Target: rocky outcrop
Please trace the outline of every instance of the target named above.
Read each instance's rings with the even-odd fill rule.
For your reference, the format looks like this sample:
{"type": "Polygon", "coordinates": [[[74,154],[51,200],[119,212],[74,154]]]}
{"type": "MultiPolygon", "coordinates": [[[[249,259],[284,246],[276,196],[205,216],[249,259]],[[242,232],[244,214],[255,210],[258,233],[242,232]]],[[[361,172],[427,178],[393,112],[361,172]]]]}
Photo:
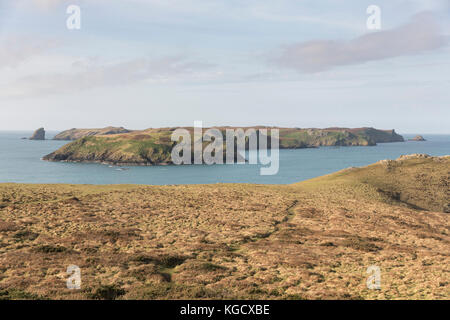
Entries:
{"type": "Polygon", "coordinates": [[[38,128],[29,139],[30,140],[45,140],[45,132],[44,128],[38,128]]]}
{"type": "Polygon", "coordinates": [[[410,141],[426,141],[426,140],[423,136],[419,135],[415,136],[414,138],[407,140],[410,141]]]}
{"type": "Polygon", "coordinates": [[[446,204],[445,204],[443,208],[443,212],[446,213],[450,213],[450,203],[446,204]]]}
{"type": "Polygon", "coordinates": [[[53,139],[56,140],[76,140],[87,136],[106,135],[128,133],[131,131],[121,127],[109,127],[93,129],[81,129],[73,128],[62,132],[56,135],[53,139]]]}
{"type": "Polygon", "coordinates": [[[396,160],[402,160],[419,159],[424,159],[431,158],[431,156],[427,154],[410,154],[408,155],[402,155],[396,160]]]}

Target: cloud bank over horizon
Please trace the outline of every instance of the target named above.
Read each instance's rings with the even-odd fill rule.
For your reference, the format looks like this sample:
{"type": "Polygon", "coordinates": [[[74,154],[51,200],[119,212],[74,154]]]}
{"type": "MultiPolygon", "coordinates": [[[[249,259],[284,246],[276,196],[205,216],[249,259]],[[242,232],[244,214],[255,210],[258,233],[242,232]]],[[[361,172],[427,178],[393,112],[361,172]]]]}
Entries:
{"type": "Polygon", "coordinates": [[[179,57],[170,57],[154,58],[144,57],[131,60],[107,64],[103,64],[99,63],[95,60],[81,60],[73,62],[70,71],[63,73],[29,75],[18,79],[3,88],[3,97],[8,98],[16,98],[54,94],[59,94],[76,92],[86,90],[91,90],[98,87],[117,87],[129,85],[141,81],[167,82],[183,76],[192,76],[199,75],[202,70],[206,70],[212,66],[205,63],[192,62],[181,56],[179,57]]]}
{"type": "Polygon", "coordinates": [[[318,72],[340,66],[360,64],[371,61],[382,60],[402,56],[419,54],[424,52],[441,48],[447,45],[450,41],[442,33],[439,25],[431,12],[421,12],[413,17],[410,22],[404,25],[390,30],[368,33],[349,41],[323,40],[315,40],[292,45],[285,48],[280,56],[274,61],[279,65],[287,68],[291,68],[301,72],[318,72]]]}

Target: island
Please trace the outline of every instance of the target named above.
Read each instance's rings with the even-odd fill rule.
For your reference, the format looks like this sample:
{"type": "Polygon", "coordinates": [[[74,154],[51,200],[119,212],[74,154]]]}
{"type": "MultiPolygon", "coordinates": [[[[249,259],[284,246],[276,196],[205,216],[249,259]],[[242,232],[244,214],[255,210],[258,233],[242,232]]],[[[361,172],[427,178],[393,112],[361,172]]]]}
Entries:
{"type": "MultiPolygon", "coordinates": [[[[119,165],[163,165],[172,164],[171,155],[172,150],[176,143],[171,140],[172,133],[178,128],[173,127],[169,128],[153,128],[144,130],[125,132],[127,133],[89,135],[90,130],[86,129],[82,132],[84,136],[43,157],[43,160],[52,161],[83,162],[92,162],[119,165]]],[[[323,146],[373,146],[378,143],[397,142],[403,142],[404,138],[393,130],[382,130],[371,128],[339,128],[335,127],[323,129],[313,128],[287,128],[256,126],[257,127],[241,128],[244,130],[253,129],[257,132],[264,129],[268,132],[272,129],[279,129],[279,149],[313,148],[323,146]]],[[[234,127],[215,127],[226,137],[226,129],[238,129],[234,127]]],[[[192,135],[194,127],[183,127],[192,135]]],[[[209,129],[204,128],[203,132],[209,129]]],[[[248,149],[248,142],[246,148],[248,149]]]]}
{"type": "Polygon", "coordinates": [[[27,184],[13,183],[0,184],[1,280],[0,299],[221,299],[297,299],[410,299],[449,300],[448,261],[449,257],[450,229],[448,190],[450,157],[433,157],[414,155],[379,162],[365,167],[351,168],[303,182],[287,185],[225,184],[164,186],[120,185],[27,184]],[[69,264],[76,264],[81,270],[82,290],[67,290],[66,282],[69,276],[66,271],[69,264]],[[381,290],[369,290],[366,284],[369,267],[374,265],[381,269],[381,290]],[[24,275],[34,275],[25,280],[24,275]]]}

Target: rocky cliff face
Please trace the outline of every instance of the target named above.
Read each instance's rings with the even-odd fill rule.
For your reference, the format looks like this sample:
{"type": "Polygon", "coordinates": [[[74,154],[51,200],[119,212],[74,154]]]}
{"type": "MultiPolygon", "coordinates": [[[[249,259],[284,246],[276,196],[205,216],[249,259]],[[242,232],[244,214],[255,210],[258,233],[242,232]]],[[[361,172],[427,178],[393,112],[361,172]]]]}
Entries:
{"type": "Polygon", "coordinates": [[[88,136],[103,135],[107,135],[124,133],[128,133],[131,131],[121,127],[104,127],[106,128],[90,129],[79,129],[73,128],[62,132],[56,135],[53,139],[56,140],[76,140],[88,136]]]}
{"type": "Polygon", "coordinates": [[[45,140],[45,132],[44,128],[38,128],[29,139],[32,140],[45,140]]]}
{"type": "MultiPolygon", "coordinates": [[[[158,128],[120,134],[100,135],[88,135],[66,145],[43,158],[44,160],[53,161],[84,162],[93,162],[110,163],[120,165],[158,165],[171,164],[171,151],[175,144],[171,139],[171,135],[176,128],[158,128]]],[[[344,128],[312,129],[288,128],[278,128],[280,137],[279,142],[280,149],[312,148],[323,146],[367,146],[374,145],[379,142],[390,142],[403,141],[403,137],[396,134],[394,130],[386,131],[369,128],[352,129],[344,128]]],[[[230,129],[237,129],[229,127],[218,127],[225,139],[225,130],[230,129]]],[[[253,129],[257,131],[265,127],[255,127],[251,128],[243,128],[244,130],[253,129]]],[[[193,128],[184,128],[191,132],[192,137],[193,128]]],[[[226,138],[224,144],[224,153],[226,149],[226,138]]],[[[270,148],[270,139],[268,139],[268,147],[270,148]]],[[[269,134],[271,128],[266,128],[269,134]]],[[[204,147],[210,142],[204,142],[204,147]]],[[[85,129],[84,134],[89,130],[85,129]]],[[[209,128],[204,128],[204,132],[209,128]]]]}

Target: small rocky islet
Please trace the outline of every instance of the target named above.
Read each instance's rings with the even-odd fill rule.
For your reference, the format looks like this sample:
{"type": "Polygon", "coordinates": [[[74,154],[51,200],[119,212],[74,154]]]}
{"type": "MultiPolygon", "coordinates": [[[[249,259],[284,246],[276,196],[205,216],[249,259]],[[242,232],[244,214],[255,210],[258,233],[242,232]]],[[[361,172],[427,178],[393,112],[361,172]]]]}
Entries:
{"type": "Polygon", "coordinates": [[[418,135],[413,138],[407,140],[409,141],[427,141],[423,136],[419,135],[418,135]]]}
{"type": "Polygon", "coordinates": [[[35,130],[31,137],[30,136],[29,140],[45,140],[45,131],[42,127],[36,130],[35,130]]]}

